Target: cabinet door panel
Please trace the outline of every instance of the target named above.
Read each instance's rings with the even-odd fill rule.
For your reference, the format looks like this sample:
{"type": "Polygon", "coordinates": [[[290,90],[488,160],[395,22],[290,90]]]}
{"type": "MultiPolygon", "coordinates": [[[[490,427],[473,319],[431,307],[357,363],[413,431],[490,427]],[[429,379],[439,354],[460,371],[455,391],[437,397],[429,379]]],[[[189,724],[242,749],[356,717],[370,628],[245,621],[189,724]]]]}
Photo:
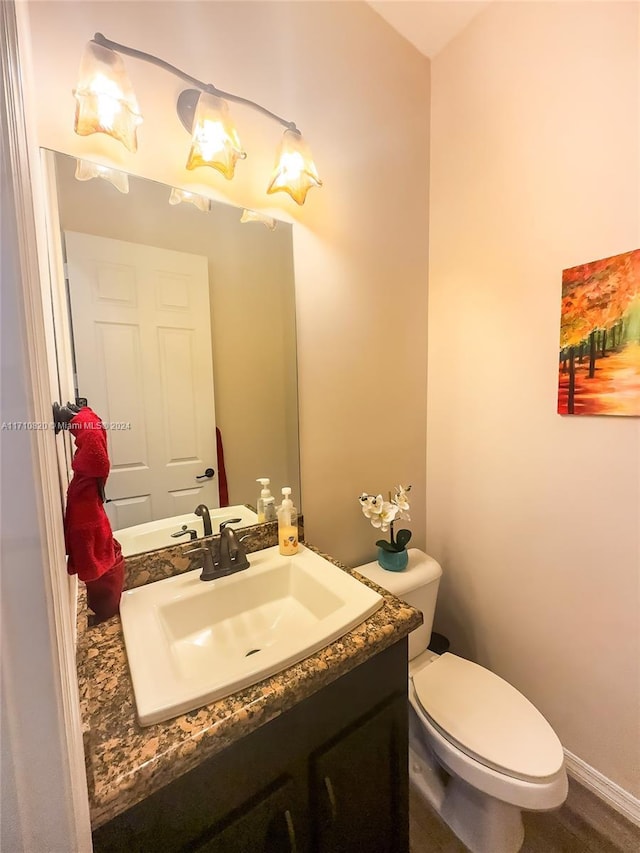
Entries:
{"type": "Polygon", "coordinates": [[[257,853],[303,853],[304,840],[302,836],[301,818],[296,796],[295,785],[291,778],[274,788],[254,798],[218,825],[208,839],[192,848],[195,853],[257,853]]]}
{"type": "Polygon", "coordinates": [[[313,836],[315,853],[353,853],[360,850],[369,853],[406,853],[408,849],[408,804],[406,722],[407,708],[405,699],[401,698],[344,732],[325,749],[321,749],[311,757],[310,772],[312,810],[315,818],[313,836]]]}

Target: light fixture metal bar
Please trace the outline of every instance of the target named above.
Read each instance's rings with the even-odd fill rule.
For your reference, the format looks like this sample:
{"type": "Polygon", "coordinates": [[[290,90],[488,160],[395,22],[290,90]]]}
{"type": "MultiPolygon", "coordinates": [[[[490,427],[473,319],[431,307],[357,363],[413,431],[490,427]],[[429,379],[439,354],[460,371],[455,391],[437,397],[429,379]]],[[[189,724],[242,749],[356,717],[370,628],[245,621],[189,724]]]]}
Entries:
{"type": "Polygon", "coordinates": [[[252,107],[268,117],[273,119],[288,129],[300,135],[300,132],[294,122],[290,122],[255,102],[251,100],[219,89],[212,84],[208,84],[188,74],[175,66],[156,56],[137,49],[126,46],[106,38],[102,33],[95,33],[93,41],[102,46],[118,52],[150,63],[166,70],[203,91],[211,93],[221,98],[252,107]]]}

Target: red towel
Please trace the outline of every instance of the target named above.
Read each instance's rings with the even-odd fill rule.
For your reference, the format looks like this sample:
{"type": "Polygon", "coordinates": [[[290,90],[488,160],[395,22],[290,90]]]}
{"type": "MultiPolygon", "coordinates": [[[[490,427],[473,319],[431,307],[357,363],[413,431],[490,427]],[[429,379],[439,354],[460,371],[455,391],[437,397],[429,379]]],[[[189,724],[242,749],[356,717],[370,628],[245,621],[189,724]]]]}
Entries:
{"type": "Polygon", "coordinates": [[[117,613],[122,586],[124,563],[119,545],[113,537],[111,527],[104,509],[100,492],[110,468],[107,446],[106,432],[99,417],[89,407],[85,407],[70,421],[69,428],[76,444],[76,449],[72,463],[74,474],[68,489],[65,519],[65,538],[68,561],[67,567],[69,574],[75,574],[87,584],[89,606],[103,620],[117,613]],[[89,586],[93,584],[93,594],[89,586]]]}
{"type": "Polygon", "coordinates": [[[219,503],[220,507],[225,507],[229,505],[227,478],[226,473],[224,459],[224,453],[220,429],[216,427],[217,462],[218,463],[219,485],[219,503]]]}
{"type": "Polygon", "coordinates": [[[119,542],[113,539],[116,552],[116,561],[111,569],[96,580],[86,582],[87,596],[87,604],[97,617],[99,622],[110,618],[118,612],[124,581],[124,568],[125,562],[121,555],[119,542]]]}

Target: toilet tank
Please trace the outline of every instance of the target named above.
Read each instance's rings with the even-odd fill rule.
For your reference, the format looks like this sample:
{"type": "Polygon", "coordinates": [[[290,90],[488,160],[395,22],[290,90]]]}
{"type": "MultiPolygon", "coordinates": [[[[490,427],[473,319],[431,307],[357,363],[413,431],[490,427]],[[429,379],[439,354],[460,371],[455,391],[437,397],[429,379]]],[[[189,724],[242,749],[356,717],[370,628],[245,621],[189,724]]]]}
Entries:
{"type": "Polygon", "coordinates": [[[442,572],[440,565],[432,558],[418,549],[410,548],[408,552],[408,564],[405,570],[398,572],[387,571],[381,568],[376,561],[354,568],[357,572],[423,613],[423,624],[409,634],[409,659],[413,658],[427,649],[430,641],[440,579],[442,572]]]}

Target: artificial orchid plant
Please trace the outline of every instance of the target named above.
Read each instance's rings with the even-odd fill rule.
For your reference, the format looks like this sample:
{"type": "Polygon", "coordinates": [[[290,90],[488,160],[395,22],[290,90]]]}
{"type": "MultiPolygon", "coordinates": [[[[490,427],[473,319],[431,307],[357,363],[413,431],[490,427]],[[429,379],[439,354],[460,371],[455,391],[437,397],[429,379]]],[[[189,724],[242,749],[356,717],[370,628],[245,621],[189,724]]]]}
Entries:
{"type": "Polygon", "coordinates": [[[404,487],[400,485],[396,487],[394,497],[389,492],[389,500],[384,500],[381,494],[373,495],[366,493],[362,493],[359,499],[364,516],[369,519],[372,525],[384,532],[390,531],[390,541],[383,539],[377,540],[376,545],[388,552],[396,552],[404,551],[412,535],[411,531],[402,529],[394,533],[394,523],[399,520],[410,521],[408,496],[411,486],[404,487]]]}

